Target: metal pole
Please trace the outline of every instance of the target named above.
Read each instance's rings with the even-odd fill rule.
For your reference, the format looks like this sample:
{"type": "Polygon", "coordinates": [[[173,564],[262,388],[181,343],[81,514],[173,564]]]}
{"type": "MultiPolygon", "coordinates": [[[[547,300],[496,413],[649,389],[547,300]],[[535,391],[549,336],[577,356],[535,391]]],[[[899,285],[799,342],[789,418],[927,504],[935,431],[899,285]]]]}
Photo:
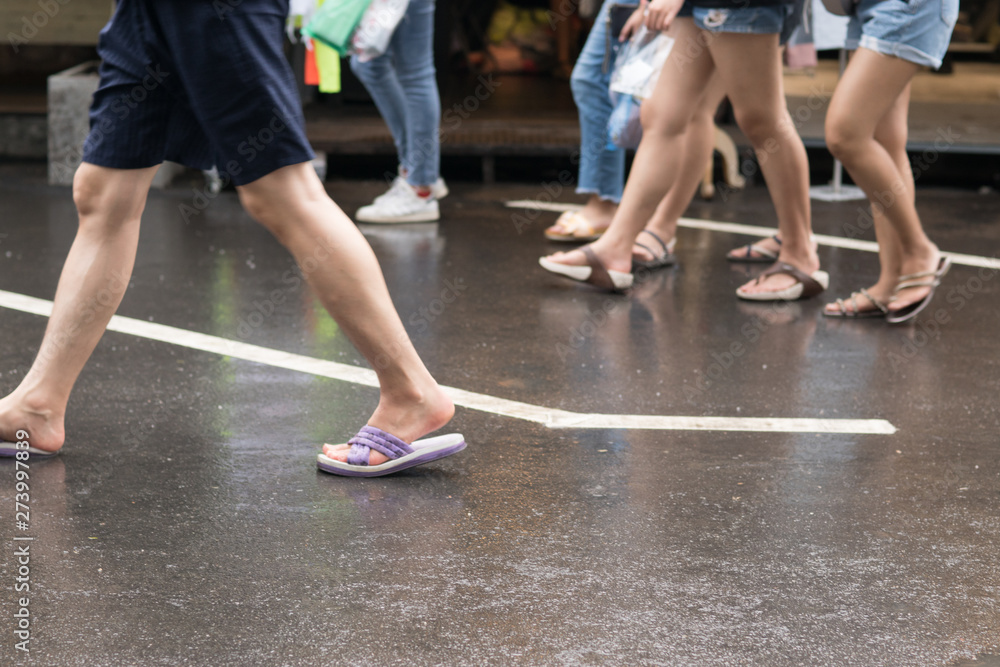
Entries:
{"type": "MultiPolygon", "coordinates": [[[[842,164],[839,160],[835,159],[834,165],[832,186],[832,190],[835,195],[839,195],[842,189],[843,173],[843,168],[842,164]]],[[[846,68],[847,60],[847,53],[846,49],[840,49],[839,54],[839,76],[842,77],[846,68]]]]}

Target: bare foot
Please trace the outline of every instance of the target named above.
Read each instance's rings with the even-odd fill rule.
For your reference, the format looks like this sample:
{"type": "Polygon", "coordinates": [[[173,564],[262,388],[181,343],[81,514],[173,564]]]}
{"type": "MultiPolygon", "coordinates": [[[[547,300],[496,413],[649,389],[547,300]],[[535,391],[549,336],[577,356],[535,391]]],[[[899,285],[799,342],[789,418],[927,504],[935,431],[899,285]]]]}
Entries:
{"type": "Polygon", "coordinates": [[[593,240],[605,232],[610,225],[617,209],[617,203],[601,199],[593,194],[583,208],[578,211],[568,211],[559,216],[555,224],[545,230],[546,237],[552,240],[579,241],[583,242],[593,240]]]}
{"type": "MultiPolygon", "coordinates": [[[[772,260],[780,254],[782,247],[780,233],[761,239],[751,244],[738,247],[731,250],[727,253],[727,259],[746,262],[752,260],[762,261],[772,260]]],[[[812,247],[814,251],[818,248],[818,241],[812,240],[812,247]]]]}
{"type": "MultiPolygon", "coordinates": [[[[784,273],[768,275],[762,279],[754,279],[744,285],[738,290],[748,294],[754,294],[774,292],[778,292],[793,286],[798,282],[795,277],[784,273]]],[[[790,264],[810,276],[820,269],[818,258],[805,262],[786,261],[779,258],[779,262],[790,264]]]]}
{"type": "MultiPolygon", "coordinates": [[[[450,421],[454,414],[454,404],[448,395],[435,384],[432,388],[422,392],[421,396],[404,399],[393,399],[383,396],[376,411],[368,421],[368,425],[382,430],[410,443],[442,427],[450,421]]],[[[325,444],[322,452],[330,458],[346,463],[350,446],[346,444],[336,445],[325,444]]],[[[369,466],[381,465],[390,459],[378,451],[372,450],[369,455],[369,466]]]]}
{"type": "Polygon", "coordinates": [[[744,261],[748,260],[770,260],[777,256],[781,250],[780,235],[776,234],[773,236],[761,239],[753,243],[735,248],[731,250],[727,253],[727,259],[744,261]]]}
{"type": "Polygon", "coordinates": [[[43,408],[29,400],[23,400],[12,394],[0,400],[0,440],[11,442],[18,441],[16,434],[18,430],[28,431],[30,446],[46,451],[55,452],[61,448],[65,439],[63,415],[43,408]]]}
{"type": "MultiPolygon", "coordinates": [[[[908,282],[929,283],[935,280],[934,274],[938,271],[941,261],[941,256],[939,251],[935,246],[931,246],[931,252],[925,255],[904,259],[901,269],[901,275],[899,283],[908,282]],[[910,279],[905,279],[908,275],[929,273],[929,275],[924,275],[910,279]]],[[[905,288],[894,292],[888,301],[889,312],[894,312],[907,307],[923,299],[930,293],[931,289],[929,285],[905,288]]]]}
{"type": "MultiPolygon", "coordinates": [[[[623,258],[616,257],[612,258],[595,244],[591,244],[590,247],[598,258],[604,265],[607,270],[627,273],[631,273],[631,252],[623,258]]],[[[572,266],[589,266],[588,261],[581,249],[575,249],[571,251],[557,252],[545,258],[556,263],[572,266]]]]}

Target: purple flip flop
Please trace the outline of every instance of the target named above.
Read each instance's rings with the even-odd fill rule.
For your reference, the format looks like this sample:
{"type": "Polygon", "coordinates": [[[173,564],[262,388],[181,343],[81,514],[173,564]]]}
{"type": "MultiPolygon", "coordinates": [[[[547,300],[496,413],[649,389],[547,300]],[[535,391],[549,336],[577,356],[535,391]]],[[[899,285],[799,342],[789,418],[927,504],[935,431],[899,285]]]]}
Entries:
{"type": "MultiPolygon", "coordinates": [[[[14,458],[19,451],[26,451],[17,447],[16,443],[0,440],[0,458],[14,458]]],[[[49,458],[58,454],[58,452],[51,452],[28,446],[27,450],[31,458],[49,458]]]]}
{"type": "Polygon", "coordinates": [[[348,442],[351,446],[346,463],[334,460],[321,452],[317,458],[317,464],[320,470],[338,475],[360,477],[372,477],[385,475],[443,458],[462,450],[467,446],[462,434],[451,434],[422,439],[409,443],[377,428],[366,425],[348,442]],[[391,459],[383,464],[374,466],[368,465],[369,455],[373,448],[391,459]]]}

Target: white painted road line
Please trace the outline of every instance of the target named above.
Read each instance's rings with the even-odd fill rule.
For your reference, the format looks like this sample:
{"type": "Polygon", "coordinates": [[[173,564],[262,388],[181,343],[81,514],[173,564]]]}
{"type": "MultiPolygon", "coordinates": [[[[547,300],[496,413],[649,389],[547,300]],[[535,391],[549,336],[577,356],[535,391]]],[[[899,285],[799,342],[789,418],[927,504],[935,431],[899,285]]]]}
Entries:
{"type": "MultiPolygon", "coordinates": [[[[548,408],[444,386],[457,406],[541,424],[553,428],[780,432],[784,433],[893,434],[897,430],[890,422],[880,419],[739,418],[735,417],[720,417],[586,414],[548,408]]],[[[115,315],[111,320],[108,330],[188,348],[370,387],[379,386],[373,370],[281,351],[164,325],[115,315]]],[[[0,290],[0,307],[47,317],[51,315],[52,301],[0,290]]]]}
{"type": "MultiPolygon", "coordinates": [[[[678,224],[682,227],[767,238],[776,232],[775,228],[700,219],[681,218],[678,224]]],[[[876,242],[818,234],[814,236],[819,245],[877,253],[879,248],[876,242]]],[[[942,254],[950,257],[955,264],[996,270],[1000,270],[1000,258],[970,255],[961,253],[943,252],[942,254]]],[[[506,206],[512,208],[521,208],[557,212],[582,209],[581,205],[553,202],[542,202],[530,200],[516,200],[506,202],[506,206]]]]}

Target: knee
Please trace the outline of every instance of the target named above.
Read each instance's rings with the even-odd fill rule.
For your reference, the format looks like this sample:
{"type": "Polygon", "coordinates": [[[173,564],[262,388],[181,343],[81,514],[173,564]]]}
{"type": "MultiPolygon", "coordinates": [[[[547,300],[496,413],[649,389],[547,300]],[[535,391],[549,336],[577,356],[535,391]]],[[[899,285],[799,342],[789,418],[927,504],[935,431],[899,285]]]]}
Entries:
{"type": "Polygon", "coordinates": [[[597,99],[598,94],[607,99],[607,86],[601,86],[596,81],[586,77],[577,77],[575,70],[573,75],[570,79],[570,85],[573,98],[575,103],[578,108],[583,108],[592,106],[597,99]]]}
{"type": "MultiPolygon", "coordinates": [[[[73,186],[73,200],[78,213],[80,228],[101,233],[108,233],[132,225],[139,224],[145,201],[146,192],[142,187],[143,183],[137,183],[128,173],[125,178],[121,172],[110,173],[106,170],[83,162],[74,175],[73,186]]],[[[143,184],[148,188],[148,183],[143,184]]]]}
{"type": "Polygon", "coordinates": [[[670,137],[682,135],[686,130],[691,118],[682,118],[666,109],[658,103],[656,98],[649,98],[643,102],[640,108],[640,119],[644,134],[653,134],[670,137]]]}
{"type": "Polygon", "coordinates": [[[776,119],[770,115],[759,110],[733,110],[738,125],[754,147],[762,146],[770,140],[775,140],[779,139],[778,124],[781,119],[776,119]]]}
{"type": "Polygon", "coordinates": [[[77,170],[74,176],[72,190],[74,203],[81,221],[95,217],[102,209],[105,187],[97,172],[91,169],[85,162],[77,170]]]}
{"type": "Polygon", "coordinates": [[[843,162],[849,162],[852,155],[862,146],[864,139],[854,128],[850,118],[836,114],[829,114],[826,119],[824,131],[827,148],[836,158],[843,162]]]}
{"type": "Polygon", "coordinates": [[[358,79],[367,85],[377,82],[387,76],[389,69],[388,61],[382,56],[362,63],[357,56],[352,56],[349,61],[351,70],[358,79]]]}
{"type": "Polygon", "coordinates": [[[310,183],[294,183],[287,189],[264,186],[259,184],[237,188],[241,204],[251,217],[270,231],[280,241],[284,244],[296,224],[307,216],[310,211],[328,197],[317,179],[315,187],[310,183]]]}
{"type": "Polygon", "coordinates": [[[251,188],[243,187],[237,189],[240,202],[246,212],[255,220],[266,227],[273,230],[280,225],[281,218],[272,198],[268,197],[263,193],[251,188]]]}

